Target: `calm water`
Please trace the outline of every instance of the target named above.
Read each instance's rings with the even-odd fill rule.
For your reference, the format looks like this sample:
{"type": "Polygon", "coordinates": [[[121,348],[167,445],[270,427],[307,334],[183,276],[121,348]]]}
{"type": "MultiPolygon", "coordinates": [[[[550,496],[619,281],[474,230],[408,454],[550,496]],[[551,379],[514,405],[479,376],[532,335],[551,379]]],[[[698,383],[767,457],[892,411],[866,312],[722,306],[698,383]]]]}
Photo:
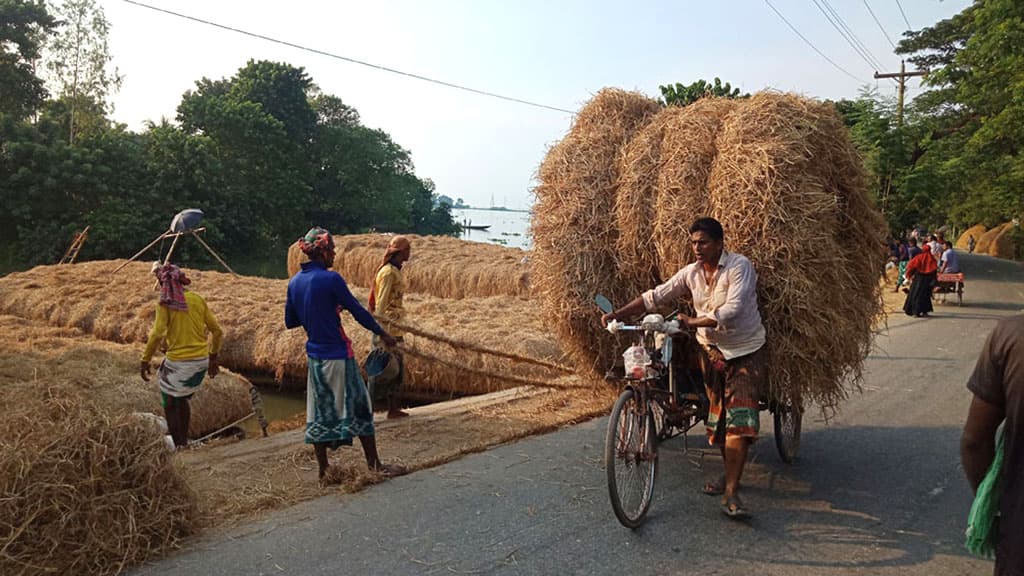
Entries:
{"type": "Polygon", "coordinates": [[[475,230],[466,230],[461,238],[471,241],[496,244],[525,249],[529,249],[532,243],[528,235],[530,216],[529,212],[514,212],[468,209],[453,209],[452,214],[454,219],[461,224],[469,223],[473,225],[490,225],[489,229],[485,231],[475,230]]]}

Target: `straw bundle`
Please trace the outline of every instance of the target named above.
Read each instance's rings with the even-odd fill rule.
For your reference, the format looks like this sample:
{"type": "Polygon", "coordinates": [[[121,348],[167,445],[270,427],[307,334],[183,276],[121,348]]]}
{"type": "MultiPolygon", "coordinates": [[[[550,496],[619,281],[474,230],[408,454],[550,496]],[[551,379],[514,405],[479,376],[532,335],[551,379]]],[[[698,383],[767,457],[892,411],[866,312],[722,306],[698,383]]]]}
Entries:
{"type": "Polygon", "coordinates": [[[711,213],[725,227],[727,248],[750,257],[758,273],[758,300],[766,328],[771,387],[777,392],[796,393],[823,406],[833,406],[847,394],[843,384],[848,375],[858,382],[862,360],[869,352],[874,318],[882,312],[878,278],[884,262],[879,248],[884,240],[884,222],[868,200],[863,167],[833,106],[790,95],[762,92],[740,103],[725,122],[717,142],[718,152],[710,177],[711,213]],[[855,238],[857,250],[844,245],[855,238]]]}
{"type": "Polygon", "coordinates": [[[693,260],[692,250],[689,245],[689,227],[696,218],[709,212],[708,180],[712,165],[718,153],[716,139],[724,120],[735,107],[735,101],[727,99],[705,98],[683,108],[669,107],[658,115],[658,119],[665,117],[668,123],[662,148],[662,166],[658,176],[658,189],[654,237],[659,259],[660,278],[667,279],[693,260]]]}
{"type": "MultiPolygon", "coordinates": [[[[0,314],[0,365],[3,369],[0,379],[0,390],[32,380],[34,386],[69,387],[88,395],[93,402],[112,414],[126,414],[134,412],[147,412],[162,415],[159,388],[155,381],[145,382],[138,375],[138,347],[98,340],[77,328],[38,326],[28,320],[0,314]]],[[[223,369],[216,378],[206,380],[191,402],[190,438],[200,438],[244,417],[252,411],[249,393],[250,384],[246,379],[223,369]]]]}
{"type": "Polygon", "coordinates": [[[577,115],[573,126],[564,139],[549,151],[539,170],[540,185],[535,190],[537,200],[531,225],[534,247],[532,284],[542,303],[544,315],[553,322],[566,350],[580,366],[593,371],[601,360],[617,353],[614,339],[603,333],[595,316],[594,295],[601,293],[620,303],[630,292],[618,274],[616,247],[619,231],[615,214],[618,185],[617,163],[620,148],[660,110],[658,103],[639,94],[607,88],[598,93],[577,115]]]}
{"type": "MultiPolygon", "coordinates": [[[[0,278],[0,313],[14,314],[56,326],[77,327],[104,340],[137,344],[140,350],[154,319],[156,298],[148,265],[134,262],[112,278],[109,273],[120,261],[97,261],[74,265],[74,282],[68,282],[68,267],[44,266],[0,278]]],[[[306,373],[305,336],[303,329],[285,330],[283,316],[288,281],[249,277],[234,277],[224,273],[189,271],[195,290],[204,297],[226,333],[220,356],[221,364],[236,370],[269,372],[304,390],[306,373]]],[[[446,300],[413,292],[405,296],[406,321],[431,334],[444,334],[452,339],[543,360],[558,362],[562,355],[530,303],[512,295],[446,300]]],[[[479,393],[509,387],[498,378],[466,378],[458,368],[412,357],[406,362],[410,389],[464,393],[479,393]]],[[[437,346],[429,339],[413,336],[407,339],[408,347],[426,349],[452,362],[478,370],[524,377],[539,377],[547,373],[541,368],[503,359],[486,358],[451,346],[437,346]]],[[[371,347],[370,334],[345,315],[343,323],[359,359],[365,358],[371,347]]],[[[354,287],[355,296],[365,303],[367,291],[354,287]]]]}
{"type": "Polygon", "coordinates": [[[1004,224],[995,226],[984,233],[978,238],[975,250],[975,253],[984,254],[989,254],[994,242],[1008,225],[1009,224],[1004,224]]]}
{"type": "Polygon", "coordinates": [[[712,215],[724,223],[727,247],[753,260],[759,275],[759,301],[769,338],[770,380],[777,393],[797,394],[832,408],[859,379],[861,364],[870,344],[872,322],[881,311],[878,279],[883,263],[884,222],[869,200],[861,163],[834,108],[793,95],[762,93],[741,101],[703,100],[682,109],[651,110],[640,96],[605,89],[581,110],[567,137],[550,151],[541,168],[533,226],[535,249],[533,281],[543,299],[545,313],[556,325],[574,359],[584,368],[607,367],[618,351],[599,331],[591,298],[602,291],[620,305],[657,281],[666,279],[692,258],[687,243],[689,225],[699,216],[712,215]],[[647,225],[652,219],[657,258],[651,259],[647,225]],[[653,268],[659,277],[641,287],[653,268]],[[608,218],[608,206],[615,206],[615,219],[608,218]],[[850,237],[862,248],[849,250],[850,237]]]}
{"type": "Polygon", "coordinates": [[[1000,232],[992,242],[987,253],[992,256],[1005,259],[1015,259],[1018,254],[1018,247],[1015,240],[1016,226],[1012,222],[1002,225],[1000,232]]]}
{"type": "MultiPolygon", "coordinates": [[[[427,236],[407,235],[412,245],[412,259],[402,267],[408,290],[445,298],[483,297],[504,295],[526,297],[529,292],[529,267],[524,260],[527,253],[518,249],[467,241],[447,236],[427,236]]],[[[386,247],[392,236],[380,234],[335,236],[336,252],[334,268],[351,284],[369,289],[380,266],[386,247]]],[[[302,262],[309,261],[294,243],[288,251],[288,271],[290,277],[299,270],[302,262]]]]}
{"type": "Polygon", "coordinates": [[[194,530],[195,501],[159,431],[149,421],[111,412],[112,406],[98,402],[75,381],[87,377],[57,361],[37,359],[38,381],[24,359],[5,353],[0,399],[5,412],[0,422],[0,553],[0,573],[7,575],[48,573],[63,574],[115,574],[173,547],[194,530]],[[7,364],[17,359],[14,372],[7,364]]]}
{"type": "Polygon", "coordinates": [[[979,224],[967,229],[957,240],[954,248],[961,250],[968,250],[969,246],[969,239],[973,236],[976,248],[979,240],[988,230],[983,224],[979,224]]]}

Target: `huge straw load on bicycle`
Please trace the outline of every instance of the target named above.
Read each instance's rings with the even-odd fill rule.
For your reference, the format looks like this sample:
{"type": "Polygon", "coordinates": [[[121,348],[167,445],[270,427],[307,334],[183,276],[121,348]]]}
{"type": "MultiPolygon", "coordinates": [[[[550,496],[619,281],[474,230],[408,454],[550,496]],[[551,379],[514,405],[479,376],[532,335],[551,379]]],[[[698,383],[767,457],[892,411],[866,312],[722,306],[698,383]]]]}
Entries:
{"type": "Polygon", "coordinates": [[[668,277],[693,259],[687,244],[687,228],[696,217],[708,215],[720,220],[726,230],[726,247],[750,257],[758,273],[758,298],[767,333],[769,384],[774,394],[793,395],[832,409],[857,386],[871,340],[873,322],[882,311],[878,280],[883,264],[884,223],[868,196],[862,164],[833,105],[789,94],[763,92],[741,100],[705,98],[685,107],[666,107],[638,93],[605,88],[579,111],[568,134],[549,151],[540,168],[532,228],[534,243],[531,280],[547,318],[554,324],[562,345],[577,365],[598,377],[621,351],[614,337],[604,332],[596,321],[593,296],[601,292],[620,304],[668,277]]]}

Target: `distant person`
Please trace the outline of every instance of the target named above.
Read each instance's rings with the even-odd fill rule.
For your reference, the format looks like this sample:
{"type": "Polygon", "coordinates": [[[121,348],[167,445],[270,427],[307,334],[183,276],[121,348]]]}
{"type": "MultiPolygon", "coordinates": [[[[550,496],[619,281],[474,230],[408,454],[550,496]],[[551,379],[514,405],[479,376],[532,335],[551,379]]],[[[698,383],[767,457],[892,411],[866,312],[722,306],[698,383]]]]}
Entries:
{"type": "MultiPolygon", "coordinates": [[[[395,236],[390,241],[385,251],[382,262],[375,276],[369,297],[368,308],[382,322],[385,329],[398,341],[402,341],[404,332],[391,323],[403,321],[404,313],[403,299],[406,286],[402,270],[403,264],[411,258],[411,244],[407,237],[395,236]]],[[[399,365],[398,376],[389,379],[382,376],[370,378],[369,387],[372,400],[385,399],[388,407],[387,418],[391,419],[404,417],[409,415],[400,409],[398,401],[398,393],[404,378],[404,360],[397,348],[386,352],[394,356],[399,365]]],[[[384,348],[380,338],[376,334],[373,338],[373,347],[384,348]]]]}
{"type": "Polygon", "coordinates": [[[908,256],[911,261],[915,257],[922,252],[922,248],[918,244],[918,240],[915,238],[911,238],[909,241],[908,252],[908,256]]]}
{"type": "MultiPolygon", "coordinates": [[[[905,240],[900,239],[898,246],[898,273],[896,285],[894,291],[898,292],[906,280],[905,276],[907,266],[911,257],[910,256],[909,246],[905,240]]],[[[911,241],[916,244],[916,240],[911,241]]]]}
{"type": "Polygon", "coordinates": [[[933,258],[938,262],[944,249],[944,240],[941,234],[932,234],[931,240],[928,244],[933,258]]]}
{"type": "Polygon", "coordinates": [[[968,241],[968,247],[969,253],[973,254],[976,244],[976,240],[973,235],[970,235],[968,241]]]}
{"type": "Polygon", "coordinates": [[[184,288],[192,282],[180,268],[172,264],[161,265],[158,261],[152,267],[160,285],[160,296],[154,323],[141,359],[140,374],[143,380],[149,382],[150,364],[157,347],[166,341],[166,354],[157,371],[158,382],[169,433],[178,448],[187,447],[190,422],[190,398],[200,387],[207,373],[212,378],[219,374],[218,354],[222,345],[223,333],[214,315],[200,295],[184,288]]]}
{"type": "Polygon", "coordinates": [[[946,240],[944,244],[944,250],[940,258],[939,267],[939,272],[952,274],[961,272],[958,256],[954,249],[951,241],[946,240]]]}
{"type": "Polygon", "coordinates": [[[929,251],[921,251],[921,253],[914,257],[908,264],[906,271],[907,278],[911,283],[903,308],[907,315],[917,317],[926,317],[933,309],[931,301],[932,289],[936,283],[937,263],[929,251]]]}
{"type": "Polygon", "coordinates": [[[962,466],[972,490],[976,492],[993,461],[997,444],[996,435],[999,426],[1003,424],[1004,446],[1004,459],[999,487],[999,515],[997,519],[994,575],[1000,576],[1024,575],[1024,314],[1001,320],[989,336],[966,387],[974,394],[963,430],[960,450],[962,466]]]}
{"type": "Polygon", "coordinates": [[[326,229],[315,227],[297,242],[309,260],[288,283],[284,325],[289,329],[302,326],[307,334],[306,352],[308,357],[307,404],[305,442],[313,445],[318,464],[320,481],[324,481],[328,466],[327,450],[351,444],[354,437],[359,437],[369,469],[389,476],[402,473],[401,467],[383,464],[377,452],[371,402],[369,394],[353,355],[352,346],[341,324],[340,310],[348,310],[361,325],[375,334],[388,346],[395,346],[396,342],[357,301],[340,275],[328,269],[333,266],[335,251],[333,238],[326,229]]]}

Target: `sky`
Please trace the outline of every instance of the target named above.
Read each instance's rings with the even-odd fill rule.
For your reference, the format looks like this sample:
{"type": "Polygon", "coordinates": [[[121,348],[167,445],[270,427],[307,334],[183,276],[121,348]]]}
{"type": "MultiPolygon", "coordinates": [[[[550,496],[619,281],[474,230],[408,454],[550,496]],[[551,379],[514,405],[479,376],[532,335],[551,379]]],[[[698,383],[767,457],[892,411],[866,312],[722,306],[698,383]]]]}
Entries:
{"type": "MultiPolygon", "coordinates": [[[[863,86],[877,87],[881,94],[895,94],[894,81],[872,79],[876,69],[855,52],[818,8],[826,0],[659,0],[630,2],[606,0],[417,0],[331,1],[139,0],[151,5],[348,58],[567,110],[577,110],[601,88],[612,86],[659,96],[658,85],[719,77],[746,92],[774,89],[827,99],[854,98],[863,86]],[[840,71],[812,49],[772,11],[772,5],[821,52],[850,74],[840,71]]],[[[114,63],[125,80],[113,99],[115,120],[142,131],[146,122],[173,119],[182,94],[202,78],[229,78],[250,59],[279,61],[303,67],[323,92],[333,94],[358,110],[365,125],[383,130],[411,153],[418,176],[434,180],[438,192],[476,206],[502,205],[520,210],[531,207],[535,173],[546,152],[571,126],[572,114],[472,94],[197,23],[116,0],[99,0],[111,25],[110,44],[114,63]]],[[[885,71],[898,71],[900,62],[886,36],[896,42],[907,27],[895,0],[830,0],[830,4],[885,71]]],[[[967,0],[900,0],[912,28],[919,29],[956,14],[971,3],[967,0]]],[[[908,98],[919,92],[919,78],[908,80],[908,98]]]]}

